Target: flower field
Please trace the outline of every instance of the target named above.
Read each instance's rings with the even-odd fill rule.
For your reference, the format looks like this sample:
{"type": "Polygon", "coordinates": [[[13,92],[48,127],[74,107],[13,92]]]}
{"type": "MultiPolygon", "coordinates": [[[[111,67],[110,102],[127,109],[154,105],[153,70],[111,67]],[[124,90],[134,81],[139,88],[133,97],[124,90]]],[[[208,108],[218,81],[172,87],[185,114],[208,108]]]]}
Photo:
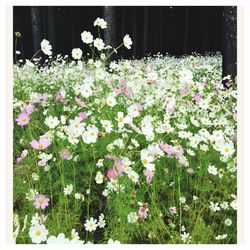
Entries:
{"type": "MultiPolygon", "coordinates": [[[[14,101],[13,106],[14,136],[14,238],[16,243],[80,243],[154,244],[205,243],[237,243],[237,183],[236,174],[237,138],[236,107],[237,93],[235,83],[228,89],[224,88],[221,82],[221,55],[205,56],[194,55],[179,58],[157,55],[138,60],[120,60],[107,63],[103,41],[99,37],[93,41],[87,31],[81,37],[85,44],[94,44],[91,48],[101,55],[90,59],[84,58],[80,49],[73,49],[72,54],[73,60],[59,55],[49,58],[42,67],[38,60],[27,61],[24,65],[14,65],[14,101]]],[[[43,41],[42,51],[49,56],[51,51],[49,43],[43,41]]],[[[128,35],[122,43],[130,50],[132,43],[128,35]]],[[[99,28],[105,27],[105,23],[99,20],[99,28]]]]}

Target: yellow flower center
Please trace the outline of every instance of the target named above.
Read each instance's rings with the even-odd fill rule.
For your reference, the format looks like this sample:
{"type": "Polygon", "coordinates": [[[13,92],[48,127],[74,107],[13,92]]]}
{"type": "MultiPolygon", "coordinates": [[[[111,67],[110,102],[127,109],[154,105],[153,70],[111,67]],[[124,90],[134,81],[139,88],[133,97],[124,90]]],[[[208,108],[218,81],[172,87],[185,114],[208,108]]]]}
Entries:
{"type": "Polygon", "coordinates": [[[40,236],[41,234],[42,233],[38,230],[37,232],[36,230],[36,236],[40,236]]]}
{"type": "Polygon", "coordinates": [[[148,160],[147,159],[143,159],[142,163],[143,161],[143,164],[147,164],[148,162],[148,160]]]}
{"type": "Polygon", "coordinates": [[[38,147],[39,149],[43,149],[44,145],[43,147],[43,144],[39,144],[38,147]]]}
{"type": "Polygon", "coordinates": [[[37,201],[41,204],[43,204],[44,200],[45,199],[40,199],[37,201]]]}
{"type": "Polygon", "coordinates": [[[26,117],[22,117],[21,120],[23,122],[27,121],[26,120],[26,117]]]}

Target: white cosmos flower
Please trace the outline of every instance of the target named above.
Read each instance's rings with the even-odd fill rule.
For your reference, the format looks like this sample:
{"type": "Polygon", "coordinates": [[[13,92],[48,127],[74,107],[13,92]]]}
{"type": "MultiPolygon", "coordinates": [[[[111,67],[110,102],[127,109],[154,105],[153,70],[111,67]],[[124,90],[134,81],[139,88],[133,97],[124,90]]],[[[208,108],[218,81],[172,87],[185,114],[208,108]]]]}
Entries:
{"type": "Polygon", "coordinates": [[[124,124],[128,124],[132,122],[132,118],[128,116],[124,117],[124,116],[123,112],[119,112],[118,111],[117,116],[116,120],[118,121],[118,126],[120,129],[124,127],[124,124]]]}
{"type": "Polygon", "coordinates": [[[107,243],[108,244],[121,244],[119,240],[117,240],[109,239],[107,243]]]}
{"type": "Polygon", "coordinates": [[[103,128],[104,128],[106,133],[111,133],[113,126],[111,122],[112,121],[106,120],[100,120],[100,124],[101,123],[103,128]]]}
{"type": "Polygon", "coordinates": [[[231,156],[233,155],[235,151],[233,143],[223,143],[221,146],[220,153],[224,156],[231,156]]]}
{"type": "Polygon", "coordinates": [[[81,89],[81,93],[84,98],[88,98],[88,97],[92,96],[93,92],[92,87],[92,85],[87,83],[83,85],[81,89]]]}
{"type": "Polygon", "coordinates": [[[46,124],[49,128],[54,129],[60,122],[58,118],[56,117],[54,117],[50,116],[46,118],[45,121],[45,126],[46,124]]]}
{"type": "Polygon", "coordinates": [[[193,74],[191,70],[187,69],[182,69],[184,70],[179,71],[179,79],[181,83],[188,83],[192,82],[193,78],[193,74]]]}
{"type": "Polygon", "coordinates": [[[44,225],[41,225],[37,224],[32,226],[31,226],[29,230],[29,237],[30,237],[32,242],[38,244],[47,240],[48,231],[44,225]]]}
{"type": "Polygon", "coordinates": [[[84,223],[85,230],[90,232],[95,231],[98,225],[97,222],[97,220],[92,217],[91,216],[90,220],[86,220],[85,225],[84,223]]]}
{"type": "Polygon", "coordinates": [[[52,46],[50,44],[48,40],[44,39],[43,39],[40,45],[41,45],[41,50],[42,50],[44,54],[48,55],[52,55],[52,51],[50,50],[52,50],[52,46]]]}
{"type": "Polygon", "coordinates": [[[79,59],[77,60],[81,59],[83,51],[82,53],[82,50],[79,48],[75,48],[73,49],[72,50],[72,57],[75,59],[79,59]]]}
{"type": "Polygon", "coordinates": [[[73,121],[72,119],[68,122],[70,123],[68,129],[69,134],[75,136],[75,137],[79,137],[81,134],[82,136],[82,134],[85,129],[85,125],[86,125],[82,120],[81,118],[77,116],[73,121]]]}
{"type": "Polygon", "coordinates": [[[98,26],[102,29],[108,28],[107,27],[107,23],[103,18],[99,18],[99,16],[94,22],[94,26],[98,26]]]}
{"type": "Polygon", "coordinates": [[[208,168],[208,172],[213,175],[217,175],[218,173],[218,171],[216,167],[212,165],[209,165],[208,168]]]}
{"type": "Polygon", "coordinates": [[[141,159],[142,163],[144,166],[146,168],[151,171],[154,171],[155,169],[155,164],[151,162],[155,161],[154,160],[154,157],[153,156],[149,154],[148,150],[144,149],[142,149],[140,155],[141,153],[141,159]]]}
{"type": "Polygon", "coordinates": [[[99,130],[98,129],[95,125],[89,125],[87,128],[87,130],[83,132],[82,138],[84,142],[88,144],[93,143],[95,143],[97,141],[98,135],[99,130]]]}
{"type": "Polygon", "coordinates": [[[103,182],[104,175],[103,175],[99,170],[96,174],[95,180],[97,184],[102,184],[103,182]]]}
{"type": "Polygon", "coordinates": [[[130,212],[127,217],[128,223],[135,223],[138,219],[139,217],[136,212],[130,212]]]}
{"type": "Polygon", "coordinates": [[[99,51],[103,50],[105,45],[102,39],[98,38],[97,37],[94,41],[94,45],[99,51]]]}
{"type": "Polygon", "coordinates": [[[93,42],[93,37],[91,33],[87,31],[83,31],[81,34],[81,38],[83,42],[84,43],[89,44],[93,42]]]}
{"type": "Polygon", "coordinates": [[[139,176],[135,171],[131,170],[128,172],[128,178],[132,180],[132,182],[137,183],[139,178],[139,176]]]}
{"type": "Polygon", "coordinates": [[[215,203],[211,201],[210,204],[209,208],[214,212],[219,211],[220,211],[219,203],[215,203]]]}
{"type": "Polygon", "coordinates": [[[112,95],[108,96],[107,101],[106,101],[108,106],[113,107],[117,104],[117,103],[116,99],[112,96],[110,96],[112,95]]]}
{"type": "Polygon", "coordinates": [[[73,190],[73,185],[71,184],[67,185],[66,186],[64,189],[64,195],[66,196],[71,194],[73,190]]]}
{"type": "Polygon", "coordinates": [[[131,46],[133,42],[132,41],[129,35],[127,34],[126,34],[123,39],[124,46],[128,49],[131,49],[131,46]]]}
{"type": "Polygon", "coordinates": [[[47,244],[69,244],[70,242],[70,240],[69,239],[65,237],[64,233],[59,233],[57,237],[55,236],[50,236],[47,240],[47,244]]]}

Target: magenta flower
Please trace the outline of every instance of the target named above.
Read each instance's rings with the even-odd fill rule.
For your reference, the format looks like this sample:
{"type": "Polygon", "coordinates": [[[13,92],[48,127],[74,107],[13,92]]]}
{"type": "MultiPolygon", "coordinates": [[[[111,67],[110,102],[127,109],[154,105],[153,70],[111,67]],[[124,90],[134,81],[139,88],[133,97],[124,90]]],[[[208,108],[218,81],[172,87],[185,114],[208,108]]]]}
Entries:
{"type": "Polygon", "coordinates": [[[67,160],[71,159],[71,153],[66,149],[62,149],[59,153],[60,157],[63,159],[67,160]]]}
{"type": "Polygon", "coordinates": [[[39,142],[33,139],[30,143],[30,144],[33,148],[38,150],[42,150],[46,148],[51,145],[51,141],[45,138],[41,138],[40,137],[39,142]]]}
{"type": "Polygon", "coordinates": [[[118,174],[116,170],[112,168],[110,168],[107,172],[107,174],[106,174],[109,179],[111,180],[115,178],[118,174]]]}
{"type": "Polygon", "coordinates": [[[22,126],[24,126],[28,124],[30,120],[30,118],[28,114],[23,112],[24,113],[19,114],[18,118],[16,119],[17,123],[17,125],[22,126]]]}
{"type": "Polygon", "coordinates": [[[49,203],[50,199],[45,197],[45,195],[41,194],[38,195],[38,196],[34,198],[34,205],[36,209],[40,209],[38,208],[45,209],[48,205],[49,207],[49,203]]]}
{"type": "Polygon", "coordinates": [[[147,207],[143,206],[142,205],[139,209],[138,213],[140,218],[144,220],[145,219],[146,219],[148,214],[147,213],[149,210],[147,207]]]}
{"type": "Polygon", "coordinates": [[[146,175],[146,181],[149,185],[151,183],[154,175],[154,172],[147,169],[146,170],[145,169],[143,173],[144,175],[145,177],[146,175]]]}
{"type": "Polygon", "coordinates": [[[78,117],[80,117],[83,121],[87,119],[88,117],[86,113],[84,112],[80,112],[78,113],[78,117]]]}

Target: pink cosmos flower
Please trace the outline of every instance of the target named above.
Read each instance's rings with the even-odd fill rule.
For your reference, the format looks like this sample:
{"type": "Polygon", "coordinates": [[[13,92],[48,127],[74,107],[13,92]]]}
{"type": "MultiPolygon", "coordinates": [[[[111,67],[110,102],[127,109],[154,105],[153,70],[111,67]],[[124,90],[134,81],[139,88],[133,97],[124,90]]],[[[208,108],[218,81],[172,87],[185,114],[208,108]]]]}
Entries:
{"type": "Polygon", "coordinates": [[[23,159],[22,157],[18,157],[16,160],[16,163],[20,163],[23,159]]]}
{"type": "Polygon", "coordinates": [[[39,142],[33,139],[30,143],[30,144],[33,148],[38,150],[42,150],[46,148],[51,145],[51,141],[45,138],[41,138],[40,137],[39,142]]]}
{"type": "Polygon", "coordinates": [[[198,104],[200,102],[202,98],[201,94],[197,93],[196,95],[195,93],[194,99],[198,104]]]}
{"type": "Polygon", "coordinates": [[[145,177],[146,175],[146,181],[149,185],[151,183],[154,175],[154,172],[147,169],[146,170],[145,169],[143,173],[144,175],[145,177]]]}
{"type": "Polygon", "coordinates": [[[82,102],[80,98],[76,98],[75,96],[75,100],[77,104],[81,107],[86,107],[86,105],[83,101],[82,102]]]}
{"type": "Polygon", "coordinates": [[[66,149],[62,149],[59,153],[60,157],[63,159],[67,160],[71,159],[71,153],[66,149]]]}
{"type": "Polygon", "coordinates": [[[107,172],[107,174],[106,174],[109,179],[111,180],[115,178],[117,175],[118,177],[118,174],[116,170],[112,168],[110,168],[107,172]]]}
{"type": "Polygon", "coordinates": [[[187,170],[186,170],[188,174],[193,174],[194,172],[193,168],[187,168],[187,170]]]}
{"type": "Polygon", "coordinates": [[[164,142],[159,140],[158,143],[161,149],[166,153],[168,153],[166,154],[170,157],[171,156],[173,152],[171,148],[168,144],[164,144],[164,142]]]}
{"type": "Polygon", "coordinates": [[[23,109],[25,113],[29,115],[33,113],[34,112],[34,108],[33,104],[29,103],[30,104],[25,104],[23,109]]]}
{"type": "Polygon", "coordinates": [[[183,97],[187,95],[189,93],[190,89],[187,87],[183,87],[185,88],[180,89],[180,93],[181,97],[183,97]]]}
{"type": "Polygon", "coordinates": [[[42,94],[41,93],[37,93],[36,97],[32,100],[32,103],[39,103],[43,101],[46,101],[49,97],[50,96],[46,93],[42,94]]]}
{"type": "Polygon", "coordinates": [[[182,154],[183,156],[184,151],[182,147],[183,146],[178,145],[180,146],[175,146],[173,147],[173,151],[176,157],[177,158],[181,158],[182,154]]]}
{"type": "Polygon", "coordinates": [[[28,124],[30,120],[30,119],[29,115],[23,112],[24,113],[19,114],[19,115],[16,120],[17,121],[17,125],[22,126],[24,126],[28,124]]]}
{"type": "Polygon", "coordinates": [[[176,207],[171,207],[170,206],[169,211],[171,215],[175,215],[177,212],[177,211],[176,207]]]}
{"type": "Polygon", "coordinates": [[[117,172],[119,175],[123,173],[125,171],[123,161],[122,163],[121,159],[117,158],[114,162],[114,168],[117,172]]]}
{"type": "Polygon", "coordinates": [[[175,108],[173,107],[171,107],[167,109],[168,114],[169,113],[173,113],[175,110],[175,108]]]}
{"type": "Polygon", "coordinates": [[[115,160],[116,158],[116,157],[110,154],[109,154],[105,155],[105,157],[106,159],[110,159],[115,160]]]}
{"type": "Polygon", "coordinates": [[[141,111],[143,110],[143,107],[141,103],[136,103],[135,105],[138,110],[141,111]]]}
{"type": "Polygon", "coordinates": [[[45,197],[45,195],[41,194],[38,195],[38,196],[34,198],[34,205],[36,209],[40,209],[38,208],[45,209],[48,205],[49,207],[49,203],[50,199],[45,197]]]}
{"type": "Polygon", "coordinates": [[[142,205],[139,209],[138,213],[140,218],[144,220],[145,219],[146,219],[148,214],[147,213],[149,210],[147,207],[143,206],[142,205]]]}
{"type": "Polygon", "coordinates": [[[87,119],[88,117],[86,113],[84,112],[80,112],[78,113],[78,117],[80,117],[83,121],[87,119]]]}

